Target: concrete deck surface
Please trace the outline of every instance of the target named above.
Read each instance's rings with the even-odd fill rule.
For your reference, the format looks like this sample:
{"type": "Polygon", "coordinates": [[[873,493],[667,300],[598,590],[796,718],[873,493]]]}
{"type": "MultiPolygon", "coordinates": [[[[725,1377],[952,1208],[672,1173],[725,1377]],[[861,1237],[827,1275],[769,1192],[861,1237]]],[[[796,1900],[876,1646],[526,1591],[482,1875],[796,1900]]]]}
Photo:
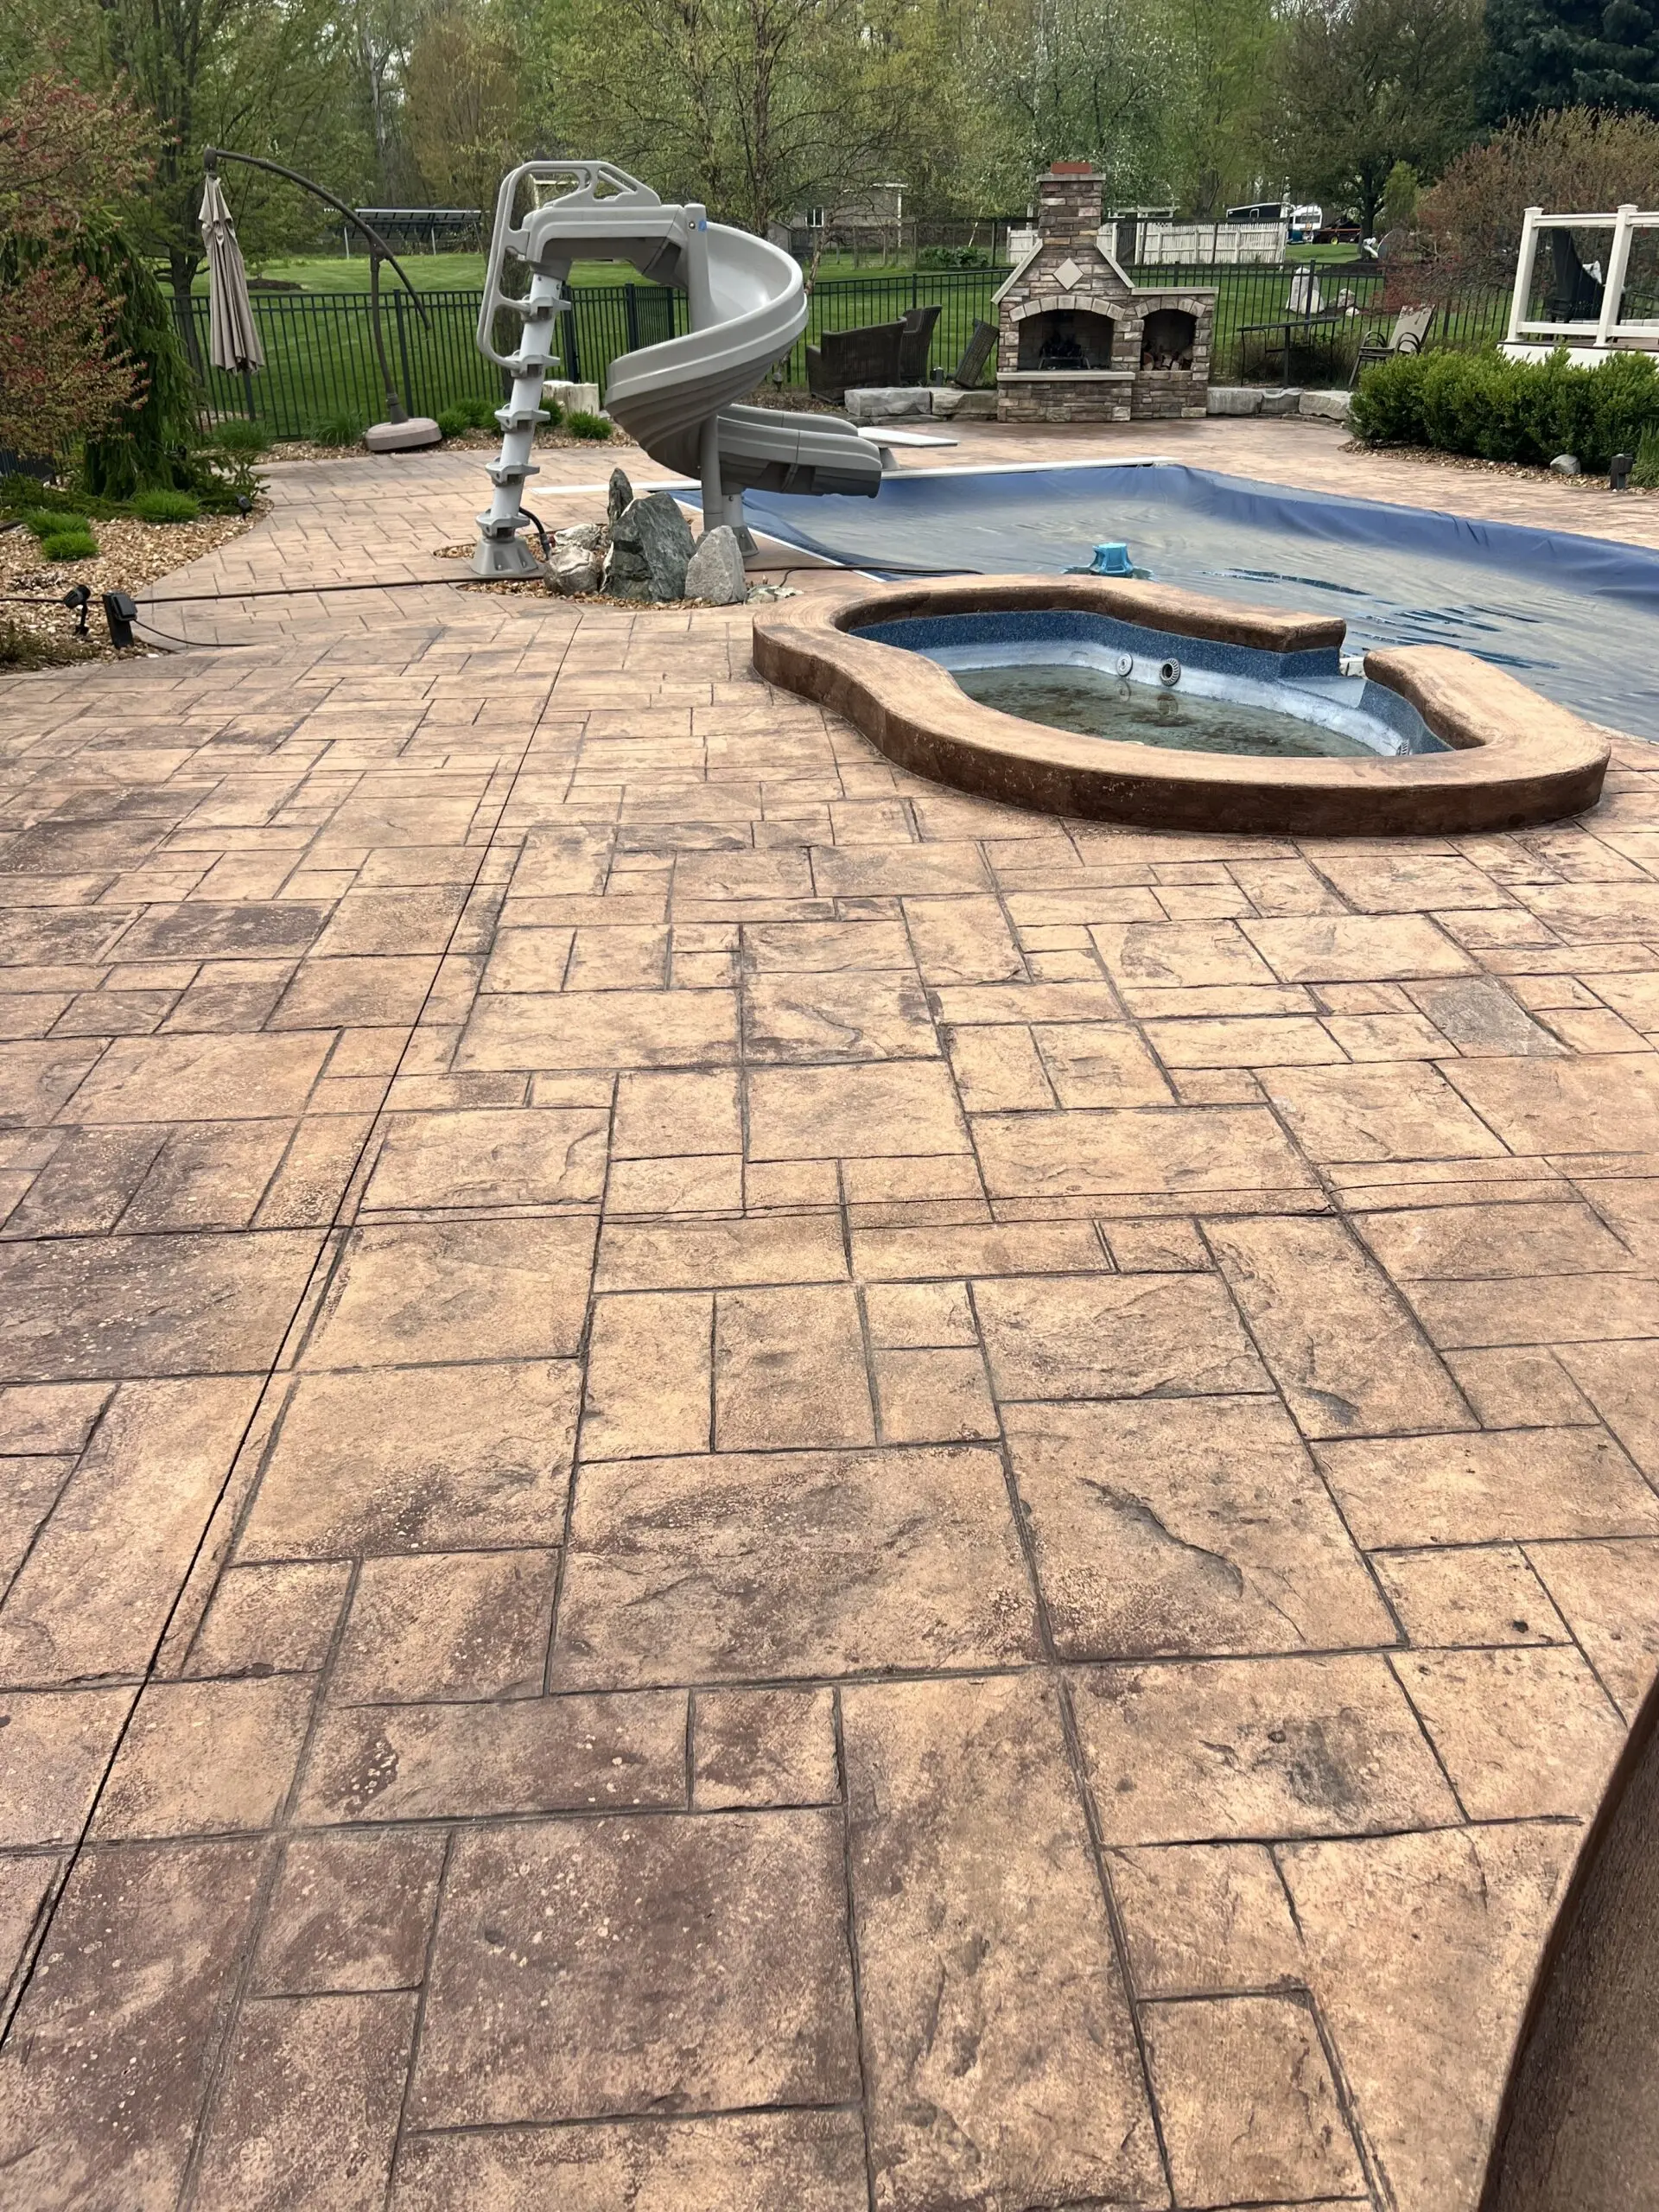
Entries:
{"type": "MultiPolygon", "coordinates": [[[[757,682],[743,613],[632,613],[433,587],[152,608],[154,622],[221,648],[10,682],[0,703],[0,1973],[12,1975],[0,2081],[0,2199],[20,2212],[391,2206],[395,2212],[943,2212],[950,2207],[1472,2207],[1510,2043],[1562,1873],[1659,1655],[1659,750],[1627,740],[1593,817],[1523,836],[1370,845],[1157,836],[1017,814],[904,777],[837,720],[757,682]]],[[[270,519],[156,594],[436,575],[480,500],[474,457],[282,470],[270,519]]],[[[1606,531],[1591,493],[1347,454],[1321,425],[1232,423],[1135,437],[1242,473],[1606,531]]],[[[558,520],[595,512],[607,454],[548,456],[558,520]]],[[[1060,448],[979,433],[962,458],[1060,448]]],[[[1642,543],[1659,505],[1612,509],[1642,543]]]]}

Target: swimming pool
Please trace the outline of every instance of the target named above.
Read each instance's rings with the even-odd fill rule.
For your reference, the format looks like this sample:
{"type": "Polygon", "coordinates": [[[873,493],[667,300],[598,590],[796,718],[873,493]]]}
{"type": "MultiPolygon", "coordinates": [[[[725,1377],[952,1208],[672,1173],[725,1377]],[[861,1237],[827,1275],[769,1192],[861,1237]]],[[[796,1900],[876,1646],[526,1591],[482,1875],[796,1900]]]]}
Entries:
{"type": "Polygon", "coordinates": [[[1009,469],[906,470],[886,478],[878,500],[748,492],[745,501],[753,524],[787,542],[885,576],[912,571],[1058,574],[1086,559],[1097,540],[1119,537],[1158,581],[1266,606],[1327,612],[1347,620],[1350,647],[1419,644],[1452,645],[1504,668],[1546,696],[1611,727],[1659,740],[1659,633],[1646,626],[1659,612],[1659,554],[1592,537],[1476,521],[1430,511],[1294,491],[1169,462],[1105,463],[1009,469]]]}

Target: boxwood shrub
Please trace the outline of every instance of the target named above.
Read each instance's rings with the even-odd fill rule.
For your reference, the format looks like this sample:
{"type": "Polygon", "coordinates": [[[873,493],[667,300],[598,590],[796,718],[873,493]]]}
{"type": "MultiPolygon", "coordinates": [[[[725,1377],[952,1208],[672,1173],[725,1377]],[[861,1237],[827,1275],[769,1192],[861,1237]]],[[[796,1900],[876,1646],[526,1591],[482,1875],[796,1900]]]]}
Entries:
{"type": "Polygon", "coordinates": [[[1560,453],[1573,453],[1586,469],[1604,471],[1614,452],[1637,452],[1645,432],[1659,429],[1659,377],[1653,357],[1643,353],[1616,354],[1590,370],[1571,365],[1563,350],[1541,363],[1514,362],[1495,351],[1471,353],[1433,352],[1377,364],[1366,372],[1354,397],[1351,419],[1355,434],[1370,444],[1414,444],[1498,461],[1545,465],[1560,453]]]}

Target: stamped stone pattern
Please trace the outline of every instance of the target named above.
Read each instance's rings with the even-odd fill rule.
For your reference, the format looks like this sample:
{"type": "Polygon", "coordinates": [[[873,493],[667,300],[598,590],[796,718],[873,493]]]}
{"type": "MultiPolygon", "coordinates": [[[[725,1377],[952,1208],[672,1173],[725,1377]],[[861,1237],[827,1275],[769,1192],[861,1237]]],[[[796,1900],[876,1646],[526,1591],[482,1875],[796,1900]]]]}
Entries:
{"type": "MultiPolygon", "coordinates": [[[[1015,811],[902,774],[835,715],[759,682],[741,609],[667,613],[425,588],[365,500],[370,463],[280,471],[274,516],[200,572],[203,587],[374,575],[392,589],[169,611],[242,649],[46,675],[0,692],[0,2199],[18,2211],[1009,2212],[1309,2205],[1472,2212],[1509,2047],[1564,1872],[1659,1654],[1659,753],[1621,741],[1600,810],[1546,831],[1376,843],[1151,833],[1015,811]]],[[[459,457],[398,464],[426,544],[463,536],[477,490],[459,457]]],[[[1447,502],[1522,494],[1447,470],[1447,502]]]]}

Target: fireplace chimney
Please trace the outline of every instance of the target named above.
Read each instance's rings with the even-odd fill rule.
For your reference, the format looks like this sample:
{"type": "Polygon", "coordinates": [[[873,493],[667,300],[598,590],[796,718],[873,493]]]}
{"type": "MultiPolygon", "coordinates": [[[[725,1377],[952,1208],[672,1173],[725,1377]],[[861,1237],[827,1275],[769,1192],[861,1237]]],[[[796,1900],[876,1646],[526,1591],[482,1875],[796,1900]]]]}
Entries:
{"type": "Polygon", "coordinates": [[[1087,162],[1056,162],[1037,181],[1038,208],[1037,226],[1045,245],[1084,248],[1093,244],[1102,223],[1102,179],[1087,162]]]}

